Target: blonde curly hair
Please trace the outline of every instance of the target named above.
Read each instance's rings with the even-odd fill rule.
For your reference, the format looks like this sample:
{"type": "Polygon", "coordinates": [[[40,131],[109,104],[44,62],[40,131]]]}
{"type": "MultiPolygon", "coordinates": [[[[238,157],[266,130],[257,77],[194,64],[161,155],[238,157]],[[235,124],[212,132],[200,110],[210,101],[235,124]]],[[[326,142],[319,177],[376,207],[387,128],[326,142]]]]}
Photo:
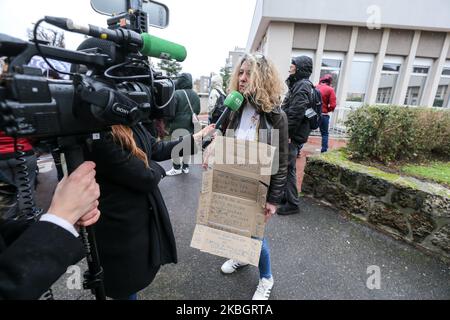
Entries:
{"type": "Polygon", "coordinates": [[[244,62],[248,63],[250,67],[250,77],[248,85],[244,93],[243,94],[245,98],[249,99],[256,104],[256,108],[260,111],[269,113],[277,107],[281,105],[284,96],[287,90],[286,84],[282,80],[273,62],[262,55],[257,53],[244,55],[239,64],[235,68],[229,80],[229,91],[239,91],[239,75],[241,67],[244,62]]]}

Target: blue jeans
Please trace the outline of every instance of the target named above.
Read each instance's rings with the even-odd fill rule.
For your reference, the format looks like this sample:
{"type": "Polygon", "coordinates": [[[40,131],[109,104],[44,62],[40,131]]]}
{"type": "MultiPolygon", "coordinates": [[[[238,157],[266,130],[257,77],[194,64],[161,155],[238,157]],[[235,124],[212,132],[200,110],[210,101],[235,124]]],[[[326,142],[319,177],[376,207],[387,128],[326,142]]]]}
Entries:
{"type": "Polygon", "coordinates": [[[321,151],[322,153],[327,151],[328,149],[329,129],[329,124],[330,116],[328,115],[323,115],[321,119],[320,126],[320,130],[322,138],[322,144],[321,151]]]}
{"type": "Polygon", "coordinates": [[[259,265],[260,278],[271,278],[272,274],[271,272],[270,253],[267,241],[265,238],[263,238],[260,256],[259,265]]]}

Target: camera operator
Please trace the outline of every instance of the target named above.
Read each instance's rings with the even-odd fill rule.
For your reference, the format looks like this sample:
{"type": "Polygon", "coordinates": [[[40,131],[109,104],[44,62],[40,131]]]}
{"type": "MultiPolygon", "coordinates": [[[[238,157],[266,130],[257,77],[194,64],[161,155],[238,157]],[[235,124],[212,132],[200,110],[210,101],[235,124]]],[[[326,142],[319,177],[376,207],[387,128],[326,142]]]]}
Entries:
{"type": "MultiPolygon", "coordinates": [[[[195,151],[195,143],[201,143],[201,138],[213,132],[215,125],[210,125],[198,133],[184,137],[177,141],[163,142],[157,140],[139,123],[132,128],[123,126],[113,126],[111,132],[94,141],[90,153],[85,157],[97,163],[97,178],[102,190],[99,207],[102,213],[102,217],[96,227],[96,234],[100,261],[104,271],[104,285],[107,296],[115,299],[132,300],[137,299],[136,293],[149,285],[153,280],[161,265],[177,262],[176,245],[168,212],[158,185],[160,181],[165,175],[165,170],[155,162],[169,160],[173,149],[181,143],[189,150],[195,151]]],[[[181,151],[179,156],[183,156],[181,151]]]]}
{"type": "Polygon", "coordinates": [[[63,178],[56,188],[48,213],[43,215],[38,222],[32,223],[29,227],[27,222],[19,220],[7,220],[2,218],[3,210],[14,201],[15,190],[0,173],[0,295],[0,299],[37,299],[66,271],[67,267],[76,263],[83,258],[83,250],[82,243],[78,238],[76,226],[88,226],[93,224],[99,219],[98,198],[100,194],[99,187],[95,179],[95,164],[91,162],[83,162],[70,176],[63,178]]]}

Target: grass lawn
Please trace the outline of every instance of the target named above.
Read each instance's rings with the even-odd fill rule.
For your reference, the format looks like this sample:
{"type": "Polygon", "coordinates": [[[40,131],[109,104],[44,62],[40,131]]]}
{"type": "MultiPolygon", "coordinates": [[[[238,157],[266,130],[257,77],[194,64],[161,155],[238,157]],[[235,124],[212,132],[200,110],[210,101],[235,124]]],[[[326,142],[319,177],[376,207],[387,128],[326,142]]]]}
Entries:
{"type": "Polygon", "coordinates": [[[450,162],[436,162],[423,165],[407,165],[402,167],[401,172],[409,175],[430,180],[445,184],[450,186],[450,162]]]}

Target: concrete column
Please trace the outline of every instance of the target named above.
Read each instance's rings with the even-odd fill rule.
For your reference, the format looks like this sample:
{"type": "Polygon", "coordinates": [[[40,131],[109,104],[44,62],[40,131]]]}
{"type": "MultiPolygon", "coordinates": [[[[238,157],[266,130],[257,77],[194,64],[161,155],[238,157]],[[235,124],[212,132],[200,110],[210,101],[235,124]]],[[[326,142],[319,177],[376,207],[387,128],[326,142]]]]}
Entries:
{"type": "Polygon", "coordinates": [[[345,58],[343,67],[341,71],[339,82],[337,90],[337,106],[344,106],[347,96],[348,89],[348,85],[351,75],[352,67],[352,63],[354,58],[357,41],[358,33],[358,27],[353,27],[348,51],[345,58]]]}
{"type": "Polygon", "coordinates": [[[382,39],[380,46],[379,52],[375,58],[374,63],[370,77],[365,102],[370,105],[375,104],[376,102],[377,93],[385,57],[388,43],[390,34],[390,29],[386,28],[383,32],[382,39]]]}
{"type": "Polygon", "coordinates": [[[441,77],[442,72],[445,64],[450,45],[450,33],[447,33],[447,35],[442,48],[441,53],[439,58],[434,62],[433,67],[428,77],[427,83],[423,93],[422,98],[419,104],[423,106],[428,106],[432,107],[433,105],[441,77]]]}
{"type": "Polygon", "coordinates": [[[320,28],[319,38],[318,41],[318,45],[315,56],[313,70],[311,81],[316,85],[319,81],[320,77],[320,73],[325,42],[327,26],[326,24],[322,24],[320,28]]]}
{"type": "Polygon", "coordinates": [[[397,84],[393,99],[392,104],[397,105],[403,105],[405,100],[406,95],[413,68],[414,61],[416,57],[417,50],[420,38],[421,32],[420,30],[416,30],[413,39],[410,51],[408,56],[405,60],[404,64],[401,68],[401,70],[397,84]]]}
{"type": "Polygon", "coordinates": [[[289,69],[291,61],[291,56],[293,45],[294,29],[295,23],[275,22],[271,22],[266,33],[267,39],[265,50],[265,55],[273,61],[278,70],[280,75],[283,80],[287,79],[289,73],[289,69]]]}

